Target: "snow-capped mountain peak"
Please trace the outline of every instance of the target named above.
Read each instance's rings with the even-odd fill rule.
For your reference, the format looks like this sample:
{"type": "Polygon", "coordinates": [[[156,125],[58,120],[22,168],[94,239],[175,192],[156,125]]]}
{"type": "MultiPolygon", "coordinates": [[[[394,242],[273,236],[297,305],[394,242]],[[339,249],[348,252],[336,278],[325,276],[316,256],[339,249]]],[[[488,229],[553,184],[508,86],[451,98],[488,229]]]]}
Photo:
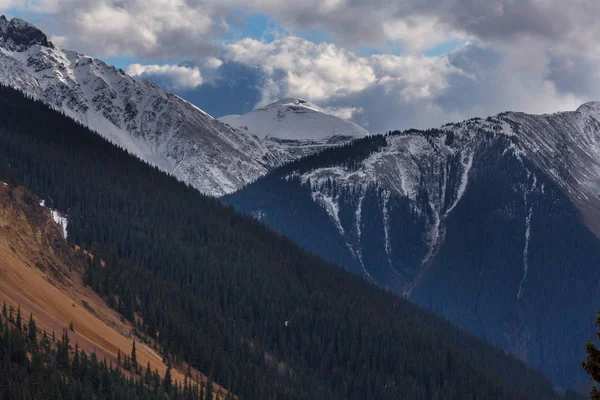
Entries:
{"type": "MultiPolygon", "coordinates": [[[[218,196],[232,192],[264,175],[273,167],[305,155],[320,151],[326,147],[343,143],[339,138],[317,142],[290,140],[283,143],[264,139],[269,133],[263,135],[230,126],[214,118],[194,105],[164,90],[151,81],[134,79],[122,71],[99,60],[73,51],[56,48],[38,28],[20,19],[9,20],[0,15],[0,83],[13,87],[43,102],[88,127],[129,152],[209,195],[218,196]]],[[[348,135],[345,141],[351,140],[353,134],[362,129],[348,122],[333,126],[338,127],[345,124],[353,129],[335,129],[348,135]]],[[[317,116],[325,115],[320,108],[307,103],[303,108],[317,116]]],[[[330,121],[331,116],[314,120],[330,121]]],[[[328,131],[332,126],[326,125],[328,131]]]]}
{"type": "Polygon", "coordinates": [[[334,137],[359,138],[370,135],[365,129],[352,122],[333,115],[326,110],[305,100],[294,98],[285,98],[243,115],[233,115],[221,117],[220,120],[234,127],[246,130],[263,139],[300,140],[322,140],[334,137]]]}

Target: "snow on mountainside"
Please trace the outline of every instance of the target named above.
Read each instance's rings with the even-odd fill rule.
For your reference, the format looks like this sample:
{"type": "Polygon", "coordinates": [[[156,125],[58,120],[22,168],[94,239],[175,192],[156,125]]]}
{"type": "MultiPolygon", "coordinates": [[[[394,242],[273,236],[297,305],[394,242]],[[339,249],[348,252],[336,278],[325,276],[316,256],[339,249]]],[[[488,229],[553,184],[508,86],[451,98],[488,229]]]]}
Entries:
{"type": "Polygon", "coordinates": [[[222,121],[237,128],[244,129],[264,139],[271,138],[287,140],[321,140],[336,136],[358,138],[370,135],[365,129],[351,122],[332,115],[325,110],[304,100],[290,98],[286,98],[243,115],[232,115],[218,118],[222,121]]]}
{"type": "Polygon", "coordinates": [[[353,140],[369,136],[369,132],[354,123],[332,115],[326,110],[304,100],[291,98],[286,98],[243,115],[232,115],[218,118],[222,121],[238,129],[246,131],[262,139],[264,143],[279,162],[278,165],[321,151],[326,148],[345,144],[353,140]]]}
{"type": "Polygon", "coordinates": [[[0,83],[14,87],[42,101],[88,127],[133,154],[209,195],[218,196],[232,192],[264,175],[273,167],[303,155],[313,153],[331,145],[339,144],[339,140],[325,141],[264,141],[245,130],[235,129],[176,96],[166,92],[151,81],[139,81],[97,59],[73,51],[57,49],[39,29],[19,19],[8,20],[0,16],[0,83]]]}
{"type": "Polygon", "coordinates": [[[582,105],[575,112],[564,112],[548,115],[535,116],[522,113],[509,113],[504,116],[511,124],[513,130],[519,138],[520,145],[527,157],[541,169],[558,185],[562,188],[582,214],[587,226],[600,238],[600,102],[590,102],[582,105]]]}

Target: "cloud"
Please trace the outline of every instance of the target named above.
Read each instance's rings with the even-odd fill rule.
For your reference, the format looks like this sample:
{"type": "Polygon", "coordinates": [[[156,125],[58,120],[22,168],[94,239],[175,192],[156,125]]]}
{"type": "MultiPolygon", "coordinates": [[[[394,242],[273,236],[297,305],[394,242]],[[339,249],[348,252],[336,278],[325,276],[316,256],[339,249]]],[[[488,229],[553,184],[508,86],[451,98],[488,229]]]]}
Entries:
{"type": "Polygon", "coordinates": [[[72,45],[96,49],[107,55],[124,54],[142,57],[194,56],[199,49],[215,51],[213,39],[236,28],[230,24],[243,23],[245,15],[260,13],[268,15],[292,34],[296,31],[318,28],[330,33],[337,43],[342,45],[373,44],[385,49],[386,41],[396,41],[409,51],[420,51],[432,48],[453,38],[467,38],[488,43],[501,41],[512,42],[523,36],[533,36],[545,39],[550,46],[565,52],[586,49],[598,54],[600,45],[596,39],[600,31],[597,18],[600,13],[600,3],[595,0],[574,0],[567,2],[560,0],[402,0],[398,1],[378,0],[139,0],[0,0],[0,8],[51,14],[60,21],[58,34],[68,37],[72,45]]]}
{"type": "Polygon", "coordinates": [[[261,104],[266,104],[283,97],[300,97],[317,102],[326,102],[330,99],[343,97],[353,93],[358,93],[374,85],[383,85],[395,88],[397,94],[408,100],[432,96],[446,87],[445,75],[461,72],[451,66],[445,57],[427,57],[420,55],[397,56],[391,55],[377,55],[366,57],[361,57],[350,51],[329,43],[318,44],[296,37],[285,37],[268,43],[251,39],[245,39],[227,46],[223,55],[227,60],[261,69],[265,75],[261,104]]]}
{"type": "Polygon", "coordinates": [[[45,14],[51,22],[43,22],[59,45],[99,56],[130,56],[145,67],[134,73],[154,79],[169,89],[182,92],[218,114],[226,113],[227,106],[238,112],[287,96],[303,97],[345,115],[375,131],[415,126],[424,127],[473,116],[483,116],[510,109],[532,112],[546,112],[573,108],[581,102],[600,98],[600,74],[597,69],[600,58],[599,25],[600,3],[596,0],[575,0],[568,2],[556,0],[302,0],[0,0],[0,7],[45,14]],[[248,38],[227,42],[222,41],[223,34],[236,32],[247,16],[256,13],[266,15],[277,24],[278,36],[270,42],[248,38]],[[426,58],[425,52],[447,42],[456,40],[470,43],[451,54],[426,58]],[[297,37],[310,28],[322,30],[331,43],[316,43],[297,37]],[[365,57],[356,49],[366,44],[381,54],[365,57]],[[215,99],[221,96],[227,99],[215,106],[215,99]]]}
{"type": "MultiPolygon", "coordinates": [[[[64,37],[61,44],[77,50],[107,56],[129,56],[150,59],[165,59],[212,51],[217,47],[211,40],[216,36],[228,30],[227,22],[217,6],[205,10],[200,3],[194,5],[188,0],[74,0],[40,0],[15,4],[14,9],[49,14],[58,23],[54,25],[56,35],[64,37]]],[[[207,1],[209,5],[217,2],[207,1]]]]}
{"type": "Polygon", "coordinates": [[[298,96],[317,101],[324,100],[332,96],[359,91],[371,84],[377,79],[372,68],[360,57],[351,52],[327,43],[317,44],[295,37],[287,37],[268,43],[251,39],[244,39],[238,42],[226,46],[223,57],[227,60],[258,68],[264,71],[266,78],[263,88],[263,104],[288,96],[298,96]]]}
{"type": "Polygon", "coordinates": [[[404,49],[410,53],[419,53],[433,48],[442,43],[460,39],[467,40],[467,35],[453,29],[445,23],[441,22],[438,17],[417,16],[413,16],[402,19],[393,19],[384,22],[383,28],[387,39],[399,41],[404,44],[404,49]]]}
{"type": "Polygon", "coordinates": [[[359,114],[364,113],[364,109],[361,107],[340,107],[337,106],[333,107],[329,107],[325,110],[332,115],[336,116],[336,117],[348,120],[352,119],[359,114]]]}
{"type": "Polygon", "coordinates": [[[191,89],[199,87],[204,82],[199,68],[176,65],[150,65],[132,64],[126,68],[126,73],[132,77],[152,79],[160,81],[166,86],[176,89],[191,89]]]}
{"type": "Polygon", "coordinates": [[[171,89],[174,93],[198,106],[213,116],[218,117],[233,114],[244,114],[253,110],[261,98],[260,88],[263,84],[264,74],[255,68],[232,62],[224,62],[217,70],[213,70],[213,78],[208,80],[207,75],[212,71],[202,70],[205,84],[193,89],[171,89]]]}
{"type": "Polygon", "coordinates": [[[524,39],[523,46],[508,53],[502,48],[498,49],[470,42],[447,56],[428,57],[421,54],[360,56],[344,48],[331,44],[317,44],[295,37],[284,37],[269,43],[247,39],[228,45],[222,56],[230,63],[237,63],[261,72],[263,78],[252,83],[261,91],[259,106],[284,97],[301,97],[314,102],[360,124],[375,132],[414,127],[423,128],[437,126],[450,121],[495,114],[507,110],[513,110],[537,113],[576,108],[583,100],[581,94],[565,90],[557,83],[559,78],[549,73],[559,74],[562,85],[574,90],[570,80],[575,79],[573,70],[568,76],[555,66],[556,62],[549,56],[539,38],[524,39]]]}

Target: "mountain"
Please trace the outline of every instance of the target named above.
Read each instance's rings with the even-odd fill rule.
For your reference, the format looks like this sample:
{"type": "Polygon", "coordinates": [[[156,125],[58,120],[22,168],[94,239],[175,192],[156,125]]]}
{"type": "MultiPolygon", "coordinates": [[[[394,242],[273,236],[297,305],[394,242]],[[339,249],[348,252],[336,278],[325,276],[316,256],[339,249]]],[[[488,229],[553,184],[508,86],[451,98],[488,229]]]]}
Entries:
{"type": "Polygon", "coordinates": [[[461,327],[504,348],[544,373],[562,387],[584,384],[587,380],[578,364],[585,356],[583,343],[593,335],[592,321],[598,308],[600,273],[600,204],[600,104],[588,102],[576,111],[545,115],[506,113],[484,119],[474,119],[424,131],[412,130],[367,138],[287,165],[223,200],[260,220],[315,253],[452,320],[461,327]]]}
{"type": "MultiPolygon", "coordinates": [[[[0,178],[12,187],[25,185],[44,201],[45,206],[67,219],[67,245],[89,251],[96,261],[84,266],[83,282],[126,321],[146,343],[154,343],[174,368],[188,363],[240,398],[301,399],[416,399],[447,398],[558,399],[567,397],[554,391],[549,381],[520,361],[429,312],[312,255],[250,217],[246,217],[126,153],[79,124],[11,88],[0,86],[0,178]]],[[[62,229],[53,222],[53,237],[65,247],[62,229]]],[[[4,254],[18,254],[23,250],[9,247],[4,254]]],[[[42,240],[36,247],[52,253],[42,240]]],[[[44,215],[49,224],[53,212],[46,210],[44,215]]],[[[26,373],[38,373],[35,369],[19,368],[26,373]]],[[[40,201],[35,197],[27,202],[37,206],[40,201]]],[[[7,268],[0,259],[0,275],[7,268]]]]}
{"type": "Polygon", "coordinates": [[[223,122],[240,129],[244,129],[263,139],[269,138],[287,140],[313,140],[318,141],[338,136],[345,137],[361,138],[370,135],[365,129],[351,122],[330,114],[324,109],[304,100],[292,98],[286,98],[250,112],[244,115],[232,115],[219,118],[223,122]]]}
{"type": "Polygon", "coordinates": [[[245,130],[262,139],[267,147],[286,162],[315,153],[329,147],[336,146],[347,143],[355,139],[366,137],[370,134],[363,128],[352,122],[333,115],[328,111],[304,100],[292,98],[286,98],[243,115],[232,115],[218,118],[222,121],[238,129],[245,130]]]}
{"type": "MultiPolygon", "coordinates": [[[[26,22],[16,18],[9,21],[0,15],[0,83],[14,87],[47,104],[93,130],[130,153],[193,186],[205,194],[219,196],[233,191],[264,175],[274,167],[303,155],[311,154],[326,147],[349,141],[349,137],[336,136],[325,140],[304,140],[266,141],[245,130],[236,129],[216,119],[193,105],[174,95],[166,92],[151,81],[134,79],[123,72],[97,59],[72,51],[59,49],[51,43],[43,32],[26,22]]],[[[340,126],[352,126],[352,138],[361,128],[341,120],[340,126]]],[[[299,116],[296,123],[312,118],[299,116]]],[[[318,129],[319,125],[311,125],[310,129],[318,129]]],[[[332,116],[323,119],[329,123],[332,116]]]]}

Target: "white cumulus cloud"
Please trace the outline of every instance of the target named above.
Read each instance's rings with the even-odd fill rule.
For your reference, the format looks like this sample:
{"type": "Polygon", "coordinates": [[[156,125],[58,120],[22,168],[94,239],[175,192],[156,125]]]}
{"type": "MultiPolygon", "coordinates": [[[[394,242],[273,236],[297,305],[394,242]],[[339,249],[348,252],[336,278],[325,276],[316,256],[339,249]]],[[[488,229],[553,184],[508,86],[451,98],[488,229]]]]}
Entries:
{"type": "Polygon", "coordinates": [[[265,75],[261,104],[265,104],[283,97],[301,97],[318,103],[360,92],[374,85],[383,85],[393,87],[397,94],[407,99],[430,97],[447,87],[446,75],[461,72],[450,65],[446,57],[427,57],[416,55],[403,56],[387,55],[378,55],[363,57],[341,47],[328,43],[317,44],[297,37],[285,37],[268,43],[251,39],[245,39],[227,46],[223,56],[228,60],[261,69],[265,75]]]}
{"type": "Polygon", "coordinates": [[[335,106],[333,107],[327,107],[326,110],[330,114],[343,119],[350,120],[359,114],[363,113],[364,109],[361,107],[341,107],[335,106]]]}
{"type": "Polygon", "coordinates": [[[171,86],[176,89],[193,89],[203,84],[203,78],[200,69],[196,67],[191,67],[175,65],[150,65],[132,64],[126,68],[126,73],[131,76],[138,78],[159,79],[167,82],[167,86],[171,86]]]}

